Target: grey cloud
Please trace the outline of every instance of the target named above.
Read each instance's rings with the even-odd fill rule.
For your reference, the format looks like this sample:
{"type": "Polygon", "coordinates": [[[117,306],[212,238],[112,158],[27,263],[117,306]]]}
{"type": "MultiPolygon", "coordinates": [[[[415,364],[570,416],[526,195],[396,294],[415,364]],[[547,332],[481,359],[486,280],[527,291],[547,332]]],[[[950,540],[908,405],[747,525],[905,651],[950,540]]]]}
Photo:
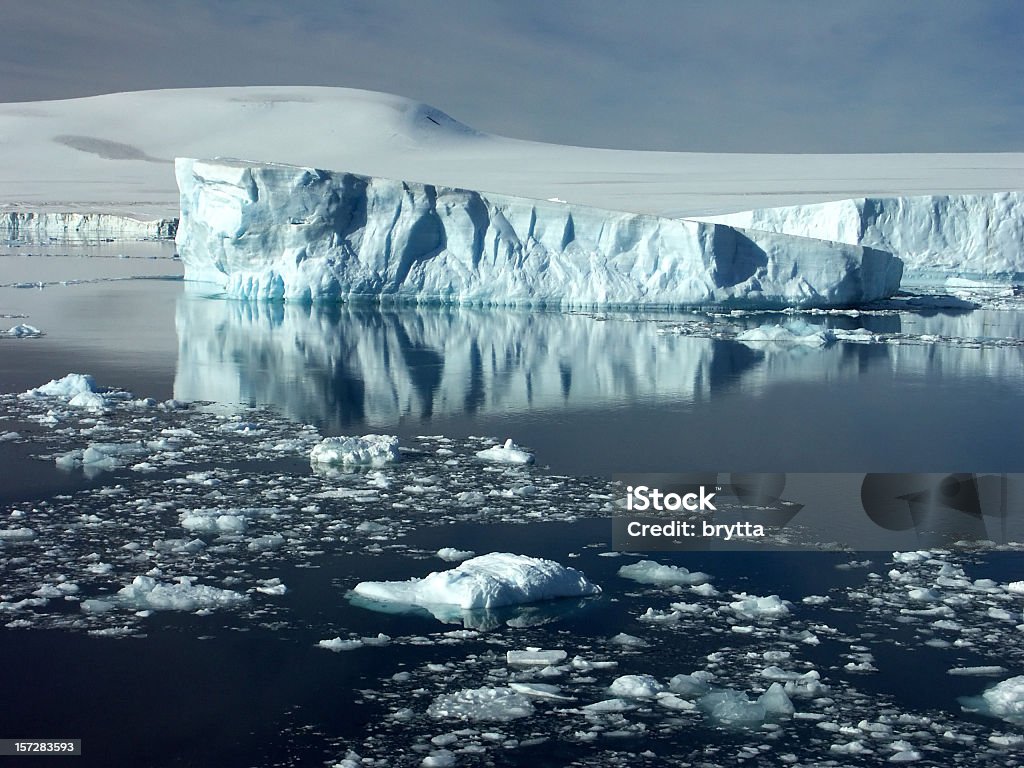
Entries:
{"type": "Polygon", "coordinates": [[[178,0],[174,2],[93,0],[70,15],[66,1],[20,0],[5,8],[5,45],[0,52],[0,101],[34,100],[149,88],[274,84],[339,85],[389,91],[425,101],[478,128],[517,137],[586,145],[705,151],[1007,151],[1024,149],[1018,129],[1024,115],[1024,58],[1018,49],[1024,6],[1018,2],[880,1],[822,3],[818,0],[734,0],[730,2],[463,2],[309,2],[178,0]]]}

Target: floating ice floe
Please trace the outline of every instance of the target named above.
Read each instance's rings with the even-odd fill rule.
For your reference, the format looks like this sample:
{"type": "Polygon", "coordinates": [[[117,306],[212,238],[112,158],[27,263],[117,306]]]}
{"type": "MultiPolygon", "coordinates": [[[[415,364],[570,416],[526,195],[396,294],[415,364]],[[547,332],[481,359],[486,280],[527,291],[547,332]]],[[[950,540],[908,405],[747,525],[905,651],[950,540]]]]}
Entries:
{"type": "Polygon", "coordinates": [[[466,560],[456,568],[401,582],[361,582],[352,590],[355,594],[377,601],[423,606],[449,605],[464,609],[487,608],[524,604],[548,599],[599,594],[601,590],[577,570],[549,560],[507,553],[493,553],[466,560]]]}
{"type": "Polygon", "coordinates": [[[572,697],[562,695],[560,687],[556,685],[540,683],[521,683],[511,682],[508,687],[512,690],[523,695],[538,698],[556,700],[571,700],[572,697]]]}
{"type": "Polygon", "coordinates": [[[538,648],[528,648],[524,650],[510,650],[506,652],[506,663],[511,666],[521,666],[528,667],[532,666],[543,667],[556,665],[565,661],[567,657],[567,652],[563,650],[546,650],[538,648]]]}
{"type": "Polygon", "coordinates": [[[349,651],[368,646],[383,646],[389,644],[392,638],[386,634],[380,633],[375,637],[357,637],[346,639],[339,637],[326,640],[321,640],[316,644],[320,647],[335,652],[349,651]]]}
{"type": "Polygon", "coordinates": [[[734,596],[739,599],[728,604],[728,608],[740,619],[765,619],[770,620],[780,618],[789,614],[791,603],[781,599],[777,594],[765,597],[752,596],[745,593],[740,593],[734,596]]]}
{"type": "Polygon", "coordinates": [[[189,577],[180,577],[174,582],[160,582],[150,576],[137,576],[131,583],[117,592],[115,600],[119,605],[137,610],[175,610],[188,611],[232,607],[248,601],[247,596],[230,590],[202,585],[194,585],[189,577]]]}
{"type": "Polygon", "coordinates": [[[242,514],[232,514],[226,513],[219,509],[196,509],[180,513],[179,518],[180,525],[187,530],[202,533],[242,534],[246,531],[247,525],[246,517],[242,514]]]}
{"type": "Polygon", "coordinates": [[[450,547],[445,547],[438,550],[436,554],[437,557],[448,562],[459,562],[474,557],[476,552],[468,550],[461,550],[450,547]]]}
{"type": "Polygon", "coordinates": [[[37,535],[33,529],[26,527],[10,529],[0,529],[0,541],[9,542],[23,542],[35,540],[37,535]]]}
{"type": "Polygon", "coordinates": [[[947,670],[947,674],[957,676],[999,676],[1005,674],[1007,670],[1004,666],[992,665],[988,666],[960,667],[954,667],[947,670]]]}
{"type": "Polygon", "coordinates": [[[313,465],[329,465],[378,467],[394,463],[400,460],[397,436],[369,434],[361,437],[329,437],[322,440],[311,449],[310,460],[313,465]]]}
{"type": "Polygon", "coordinates": [[[476,452],[477,458],[489,462],[520,465],[530,464],[534,462],[534,455],[520,448],[509,437],[503,445],[492,447],[476,452]]]}
{"type": "Polygon", "coordinates": [[[428,714],[435,718],[490,721],[504,722],[530,716],[534,713],[534,706],[528,696],[507,687],[485,687],[467,689],[452,693],[438,695],[427,710],[428,714]]]}
{"type": "Polygon", "coordinates": [[[979,713],[999,718],[1015,724],[1024,724],[1024,676],[1016,676],[1003,681],[988,689],[979,697],[970,697],[959,699],[965,710],[979,713]]]}
{"type": "Polygon", "coordinates": [[[673,586],[674,585],[699,585],[708,582],[710,578],[707,574],[700,572],[691,572],[683,566],[665,565],[646,560],[623,566],[618,571],[619,576],[645,584],[673,586]]]}
{"type": "Polygon", "coordinates": [[[27,391],[21,396],[31,398],[50,397],[61,398],[69,400],[82,393],[89,393],[97,391],[94,378],[87,374],[70,373],[59,379],[54,379],[45,384],[27,391]]]}
{"type": "Polygon", "coordinates": [[[665,686],[651,675],[641,674],[637,675],[624,675],[615,679],[609,687],[609,693],[620,698],[633,699],[655,698],[660,693],[665,690],[665,686]]]}
{"type": "Polygon", "coordinates": [[[767,324],[741,332],[736,337],[737,341],[756,344],[798,345],[813,347],[821,347],[832,343],[836,340],[836,336],[831,330],[814,325],[800,319],[795,319],[783,324],[767,324]]]}
{"type": "Polygon", "coordinates": [[[148,453],[147,447],[138,441],[129,443],[92,443],[83,450],[77,449],[55,456],[55,463],[60,467],[66,469],[82,467],[93,472],[106,471],[111,471],[127,465],[132,458],[148,453]]]}
{"type": "Polygon", "coordinates": [[[6,336],[10,338],[34,338],[44,336],[44,332],[33,326],[25,324],[19,324],[12,327],[6,331],[0,332],[0,336],[6,336]]]}

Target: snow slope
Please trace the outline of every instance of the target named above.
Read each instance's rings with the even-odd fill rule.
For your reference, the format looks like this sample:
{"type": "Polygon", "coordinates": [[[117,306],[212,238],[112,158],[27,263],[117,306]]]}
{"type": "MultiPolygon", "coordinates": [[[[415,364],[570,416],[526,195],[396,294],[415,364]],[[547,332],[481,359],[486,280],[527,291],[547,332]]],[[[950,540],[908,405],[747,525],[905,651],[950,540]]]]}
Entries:
{"type": "Polygon", "coordinates": [[[346,170],[350,172],[543,199],[557,197],[575,204],[665,216],[695,216],[857,197],[1012,191],[1024,189],[1024,154],[780,155],[648,152],[569,147],[522,141],[478,133],[431,107],[396,96],[342,88],[304,87],[230,87],[135,92],[59,101],[0,104],[0,211],[108,212],[148,219],[177,216],[178,200],[172,165],[174,156],[233,157],[346,170]]]}
{"type": "Polygon", "coordinates": [[[561,203],[275,164],[177,159],[176,168],[181,195],[181,218],[176,242],[189,280],[214,282],[236,298],[318,300],[357,299],[567,307],[724,304],[761,307],[854,305],[892,295],[898,289],[903,265],[887,253],[873,249],[684,220],[617,212],[561,203]]]}

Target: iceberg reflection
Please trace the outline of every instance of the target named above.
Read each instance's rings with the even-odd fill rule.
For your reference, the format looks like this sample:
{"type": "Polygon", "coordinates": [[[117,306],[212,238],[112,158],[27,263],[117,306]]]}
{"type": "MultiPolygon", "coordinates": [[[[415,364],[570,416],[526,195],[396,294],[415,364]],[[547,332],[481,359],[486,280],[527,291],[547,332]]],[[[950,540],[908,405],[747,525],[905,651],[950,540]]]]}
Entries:
{"type": "MultiPolygon", "coordinates": [[[[178,302],[176,317],[179,352],[174,392],[178,399],[275,406],[290,417],[329,430],[384,426],[406,418],[428,421],[434,417],[618,408],[638,403],[701,403],[729,393],[756,395],[768,387],[790,382],[856,381],[872,370],[895,378],[948,377],[1016,381],[1024,367],[1024,348],[1018,345],[979,347],[961,343],[838,343],[819,348],[746,345],[736,341],[666,332],[665,317],[603,316],[532,311],[449,308],[384,309],[373,306],[334,306],[218,300],[185,295],[178,302]]],[[[991,334],[991,312],[811,318],[834,327],[863,327],[875,333],[929,334],[962,337],[991,334]]],[[[766,323],[764,316],[716,320],[740,328],[766,323]]]]}

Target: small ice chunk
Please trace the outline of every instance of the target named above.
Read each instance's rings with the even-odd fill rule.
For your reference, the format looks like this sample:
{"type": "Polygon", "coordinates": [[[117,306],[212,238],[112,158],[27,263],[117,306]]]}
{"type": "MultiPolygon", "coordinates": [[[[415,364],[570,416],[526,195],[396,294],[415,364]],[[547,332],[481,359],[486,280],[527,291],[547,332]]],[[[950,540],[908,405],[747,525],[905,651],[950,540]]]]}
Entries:
{"type": "Polygon", "coordinates": [[[439,558],[448,562],[459,562],[474,557],[476,552],[468,550],[461,550],[451,547],[445,547],[438,550],[436,554],[439,558]]]}
{"type": "Polygon", "coordinates": [[[667,692],[662,692],[657,695],[657,703],[661,706],[670,709],[680,711],[691,711],[696,709],[696,704],[676,694],[667,692]]]}
{"type": "Polygon", "coordinates": [[[421,762],[422,768],[450,768],[456,765],[456,755],[449,750],[443,749],[430,752],[421,762]]]}
{"type": "Polygon", "coordinates": [[[310,464],[317,465],[363,466],[378,467],[398,462],[400,458],[397,436],[369,434],[361,437],[329,437],[322,440],[310,450],[310,464]]]}
{"type": "Polygon", "coordinates": [[[612,698],[593,703],[585,706],[582,708],[585,712],[607,714],[626,712],[635,709],[636,705],[620,698],[612,698]]]}
{"type": "Polygon", "coordinates": [[[42,331],[33,326],[25,324],[19,324],[10,328],[6,331],[0,333],[0,335],[5,335],[14,338],[32,338],[44,335],[42,331]]]}
{"type": "Polygon", "coordinates": [[[392,638],[386,634],[380,633],[375,637],[367,637],[343,639],[339,637],[326,640],[322,640],[317,643],[318,646],[335,652],[347,651],[368,646],[384,646],[390,644],[392,638]]]}
{"type": "Polygon", "coordinates": [[[39,387],[26,391],[23,396],[31,398],[48,397],[57,397],[69,400],[79,394],[87,392],[96,392],[96,386],[95,381],[91,375],[70,373],[60,379],[54,379],[39,387]]]}
{"type": "Polygon", "coordinates": [[[893,552],[892,558],[894,562],[906,564],[911,564],[924,562],[932,558],[932,553],[926,550],[920,550],[918,551],[898,552],[893,552]]]}
{"type": "Polygon", "coordinates": [[[27,527],[20,527],[22,528],[0,529],[0,541],[23,542],[35,540],[37,536],[36,532],[32,529],[27,527]]]}
{"type": "Polygon", "coordinates": [[[612,643],[628,647],[645,647],[648,645],[647,641],[639,637],[625,633],[620,633],[610,638],[612,643]]]}
{"type": "Polygon", "coordinates": [[[676,675],[669,680],[668,688],[672,692],[683,696],[692,697],[701,696],[710,692],[710,685],[709,683],[713,676],[708,672],[701,670],[690,675],[682,674],[676,675]]]}
{"type": "Polygon", "coordinates": [[[285,544],[285,538],[280,534],[272,534],[251,539],[248,543],[247,548],[252,551],[265,551],[276,550],[285,544]]]}
{"type": "Polygon", "coordinates": [[[698,706],[712,719],[727,725],[749,725],[763,722],[768,714],[764,705],[757,702],[751,702],[746,695],[738,691],[728,689],[707,694],[699,699],[698,706]]]}
{"type": "Polygon", "coordinates": [[[833,343],[836,339],[835,334],[829,329],[813,325],[804,320],[795,319],[781,325],[773,324],[766,324],[741,332],[736,336],[736,340],[749,344],[765,344],[796,345],[816,347],[822,347],[833,343]]]}
{"type": "Polygon", "coordinates": [[[816,698],[824,695],[828,693],[828,687],[820,682],[820,675],[816,670],[812,670],[794,679],[786,682],[784,686],[785,693],[791,697],[808,698],[816,698]]]}
{"type": "Polygon", "coordinates": [[[609,693],[617,697],[630,699],[637,698],[654,698],[666,688],[651,675],[640,674],[638,675],[624,675],[615,679],[609,687],[609,693]]]}
{"type": "Polygon", "coordinates": [[[772,595],[765,597],[752,596],[745,593],[735,595],[739,600],[729,603],[728,607],[738,618],[750,620],[755,619],[762,619],[773,620],[788,615],[790,603],[781,599],[778,595],[772,595]]]}
{"type": "Polygon", "coordinates": [[[107,403],[106,399],[100,394],[95,392],[88,391],[77,394],[68,401],[68,405],[72,407],[83,408],[95,410],[101,410],[106,407],[107,403]]]}
{"type": "Polygon", "coordinates": [[[279,578],[266,579],[256,587],[256,591],[263,594],[274,596],[282,596],[288,592],[287,586],[281,582],[279,578]]]}
{"type": "Polygon", "coordinates": [[[90,613],[104,613],[112,610],[116,608],[116,604],[110,601],[97,599],[86,599],[80,603],[80,608],[83,612],[90,613]]]}
{"type": "Polygon", "coordinates": [[[534,455],[522,449],[518,446],[514,444],[511,438],[508,438],[502,446],[496,446],[476,452],[476,455],[479,459],[490,462],[520,465],[531,464],[534,462],[534,455]]]}
{"type": "Polygon", "coordinates": [[[758,704],[764,707],[765,711],[770,715],[781,716],[790,716],[795,712],[795,708],[785,690],[783,686],[778,682],[774,682],[757,700],[758,704]]]}
{"type": "Polygon", "coordinates": [[[339,652],[353,650],[363,647],[364,643],[360,638],[343,639],[339,636],[332,639],[321,640],[316,644],[320,647],[335,652],[339,652]]]}
{"type": "Polygon", "coordinates": [[[618,572],[619,576],[645,584],[662,585],[699,585],[708,582],[710,578],[707,574],[700,572],[691,572],[683,566],[663,565],[653,561],[645,560],[620,567],[618,572]]]}
{"type": "Polygon", "coordinates": [[[507,687],[491,687],[485,686],[475,689],[466,689],[452,693],[438,695],[428,708],[427,713],[434,718],[454,718],[466,720],[477,720],[505,722],[529,716],[535,712],[530,698],[507,687]]]}
{"type": "Polygon", "coordinates": [[[523,695],[532,697],[558,700],[569,700],[572,698],[562,695],[559,686],[555,685],[539,683],[519,683],[513,682],[509,684],[509,688],[514,691],[523,695]]]}
{"type": "Polygon", "coordinates": [[[229,513],[217,508],[212,509],[200,509],[188,510],[179,514],[179,524],[187,530],[202,533],[216,533],[239,534],[244,533],[247,528],[247,521],[243,514],[229,513]]]}
{"type": "Polygon", "coordinates": [[[1005,674],[1007,670],[1004,666],[991,666],[955,667],[948,669],[946,674],[957,676],[999,676],[1005,674]]]}
{"type": "Polygon", "coordinates": [[[567,652],[563,650],[543,650],[534,648],[525,650],[509,650],[506,654],[506,663],[513,666],[538,666],[543,667],[557,665],[566,660],[567,652]]]}

